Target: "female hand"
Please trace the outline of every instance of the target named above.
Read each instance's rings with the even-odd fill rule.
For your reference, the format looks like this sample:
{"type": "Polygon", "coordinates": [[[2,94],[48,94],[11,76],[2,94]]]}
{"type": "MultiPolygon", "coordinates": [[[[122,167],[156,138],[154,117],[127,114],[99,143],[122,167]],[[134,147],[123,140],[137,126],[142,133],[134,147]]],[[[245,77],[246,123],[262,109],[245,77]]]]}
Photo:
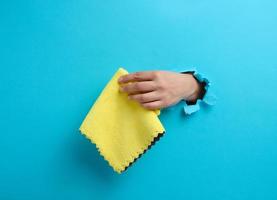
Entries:
{"type": "Polygon", "coordinates": [[[185,74],[172,72],[168,71],[143,71],[129,74],[121,76],[118,80],[120,87],[120,91],[126,92],[131,100],[135,100],[147,109],[153,110],[168,107],[177,103],[181,100],[187,100],[185,101],[195,102],[199,97],[203,88],[199,82],[194,78],[192,74],[186,73],[185,74]]]}

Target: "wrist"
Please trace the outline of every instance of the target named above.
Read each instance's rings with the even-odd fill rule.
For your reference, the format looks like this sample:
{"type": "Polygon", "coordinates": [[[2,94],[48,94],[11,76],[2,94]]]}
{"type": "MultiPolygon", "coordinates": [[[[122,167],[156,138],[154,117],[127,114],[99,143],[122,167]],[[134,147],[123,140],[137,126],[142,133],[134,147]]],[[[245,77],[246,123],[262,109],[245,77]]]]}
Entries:
{"type": "Polygon", "coordinates": [[[192,72],[182,72],[182,74],[184,78],[184,82],[183,84],[187,86],[182,97],[183,100],[187,101],[187,103],[191,104],[195,104],[198,99],[202,99],[204,97],[206,90],[205,92],[205,87],[206,83],[205,82],[201,82],[197,79],[196,78],[192,72]]]}
{"type": "Polygon", "coordinates": [[[190,83],[191,83],[190,86],[190,91],[191,95],[188,96],[185,100],[193,103],[197,101],[200,97],[201,89],[201,85],[195,78],[192,74],[187,74],[189,75],[190,83]]]}

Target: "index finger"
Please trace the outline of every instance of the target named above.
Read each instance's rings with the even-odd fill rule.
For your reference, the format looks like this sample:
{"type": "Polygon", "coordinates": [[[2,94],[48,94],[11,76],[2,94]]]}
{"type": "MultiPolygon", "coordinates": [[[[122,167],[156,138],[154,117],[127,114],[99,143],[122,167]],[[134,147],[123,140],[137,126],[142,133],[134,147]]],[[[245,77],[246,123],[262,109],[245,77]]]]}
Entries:
{"type": "Polygon", "coordinates": [[[137,82],[144,81],[150,81],[154,79],[154,73],[156,72],[152,71],[146,71],[142,72],[138,72],[132,73],[125,75],[121,76],[118,80],[119,83],[137,82]]]}

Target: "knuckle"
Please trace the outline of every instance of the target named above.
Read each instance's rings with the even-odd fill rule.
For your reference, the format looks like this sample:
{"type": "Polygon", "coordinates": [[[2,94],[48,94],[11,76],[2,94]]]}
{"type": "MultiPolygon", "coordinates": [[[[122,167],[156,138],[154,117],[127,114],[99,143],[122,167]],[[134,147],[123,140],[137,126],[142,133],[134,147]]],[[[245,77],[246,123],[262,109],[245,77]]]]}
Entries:
{"type": "Polygon", "coordinates": [[[158,79],[160,76],[160,72],[158,71],[154,71],[152,74],[152,75],[154,79],[158,79]]]}
{"type": "Polygon", "coordinates": [[[160,106],[168,106],[170,103],[168,99],[163,99],[161,103],[162,105],[160,106]]]}
{"type": "Polygon", "coordinates": [[[147,100],[146,99],[145,95],[140,95],[139,98],[139,100],[143,102],[147,100]]]}
{"type": "Polygon", "coordinates": [[[130,88],[128,85],[123,87],[124,92],[129,92],[130,88]]]}
{"type": "Polygon", "coordinates": [[[167,89],[166,88],[166,83],[164,81],[160,80],[157,84],[158,89],[163,90],[167,89]]]}
{"type": "Polygon", "coordinates": [[[152,109],[159,109],[163,107],[160,101],[159,103],[155,104],[157,105],[154,105],[152,109]]]}
{"type": "Polygon", "coordinates": [[[141,88],[140,84],[138,83],[134,83],[133,86],[134,90],[140,90],[141,88]]]}
{"type": "Polygon", "coordinates": [[[152,104],[150,103],[143,103],[142,106],[149,109],[150,107],[151,109],[152,104]]]}
{"type": "Polygon", "coordinates": [[[140,80],[141,76],[142,75],[138,72],[135,72],[133,76],[134,80],[140,80]]]}

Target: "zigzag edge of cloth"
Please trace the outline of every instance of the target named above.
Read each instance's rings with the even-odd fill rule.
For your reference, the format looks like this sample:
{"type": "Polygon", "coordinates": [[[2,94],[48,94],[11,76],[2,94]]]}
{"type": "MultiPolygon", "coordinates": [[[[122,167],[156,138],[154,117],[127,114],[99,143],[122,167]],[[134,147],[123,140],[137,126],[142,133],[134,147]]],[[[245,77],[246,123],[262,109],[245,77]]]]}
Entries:
{"type": "Polygon", "coordinates": [[[155,111],[147,110],[137,103],[137,102],[129,100],[126,93],[119,92],[119,85],[117,82],[118,78],[123,75],[128,74],[128,72],[122,68],[119,68],[112,78],[107,84],[95,102],[86,116],[79,129],[82,134],[94,144],[99,152],[113,169],[118,173],[120,173],[124,171],[138,159],[143,154],[155,144],[165,132],[164,128],[158,117],[161,111],[157,110],[155,111]],[[126,115],[132,113],[132,117],[123,115],[123,117],[129,117],[125,120],[130,122],[130,124],[116,118],[116,112],[120,111],[119,116],[126,112],[126,115]],[[122,134],[126,134],[133,131],[134,135],[126,135],[125,139],[122,135],[118,136],[120,129],[119,125],[124,125],[122,134]],[[136,122],[136,118],[141,120],[140,124],[136,122]],[[124,107],[122,113],[120,109],[123,105],[124,107]],[[119,124],[114,124],[113,120],[118,122],[119,124]],[[130,139],[127,143],[125,140],[130,139]],[[112,112],[108,116],[108,112],[112,112]],[[139,130],[143,130],[140,133],[139,130]],[[123,137],[121,141],[120,137],[123,137]]]}

